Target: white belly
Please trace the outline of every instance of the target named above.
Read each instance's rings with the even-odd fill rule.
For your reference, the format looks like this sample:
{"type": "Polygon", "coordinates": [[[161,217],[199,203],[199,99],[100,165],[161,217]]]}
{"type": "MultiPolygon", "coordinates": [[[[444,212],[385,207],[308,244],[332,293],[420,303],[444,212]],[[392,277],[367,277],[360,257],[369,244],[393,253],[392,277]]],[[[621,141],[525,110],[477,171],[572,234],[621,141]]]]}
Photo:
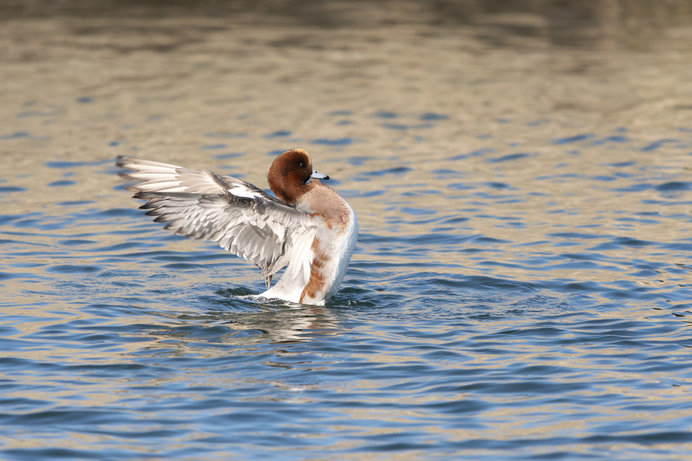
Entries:
{"type": "Polygon", "coordinates": [[[262,297],[286,300],[290,302],[317,305],[322,305],[335,294],[344,277],[357,240],[358,230],[357,218],[353,210],[349,207],[350,214],[347,227],[339,230],[324,229],[319,232],[308,242],[303,243],[304,249],[296,251],[297,257],[289,262],[288,266],[275,286],[261,294],[262,297]],[[329,256],[322,259],[315,251],[315,246],[311,244],[315,238],[321,242],[317,250],[320,254],[329,256]],[[304,251],[308,252],[307,256],[304,261],[300,256],[304,251]],[[319,279],[319,285],[314,285],[313,277],[319,279]],[[318,271],[317,275],[311,272],[318,271]],[[308,267],[303,266],[308,263],[308,267]]]}

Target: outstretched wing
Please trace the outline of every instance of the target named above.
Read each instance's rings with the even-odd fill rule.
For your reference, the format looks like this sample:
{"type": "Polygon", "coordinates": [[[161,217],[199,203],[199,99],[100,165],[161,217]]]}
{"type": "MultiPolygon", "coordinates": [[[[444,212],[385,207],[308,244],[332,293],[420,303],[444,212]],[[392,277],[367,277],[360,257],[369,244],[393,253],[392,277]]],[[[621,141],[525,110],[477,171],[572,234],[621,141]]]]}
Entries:
{"type": "Polygon", "coordinates": [[[120,174],[125,178],[141,182],[128,187],[135,197],[147,201],[140,208],[150,210],[146,213],[155,217],[154,222],[167,222],[166,228],[177,234],[197,239],[215,241],[223,248],[259,266],[268,288],[272,275],[288,263],[288,254],[295,241],[311,240],[310,235],[314,235],[315,229],[308,215],[269,195],[248,182],[228,176],[220,176],[210,171],[197,171],[174,165],[126,157],[118,157],[117,166],[133,171],[120,174]]]}

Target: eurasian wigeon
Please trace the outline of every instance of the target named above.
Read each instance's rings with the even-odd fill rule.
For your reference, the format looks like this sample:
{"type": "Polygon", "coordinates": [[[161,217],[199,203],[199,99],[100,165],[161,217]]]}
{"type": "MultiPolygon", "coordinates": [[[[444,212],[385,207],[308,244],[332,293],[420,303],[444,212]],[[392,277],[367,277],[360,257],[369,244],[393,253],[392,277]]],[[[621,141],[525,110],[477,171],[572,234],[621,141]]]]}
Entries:
{"type": "Polygon", "coordinates": [[[156,217],[154,221],[169,223],[164,227],[178,234],[193,238],[218,242],[222,248],[257,265],[265,279],[267,290],[259,296],[297,303],[323,305],[337,290],[344,276],[357,239],[358,225],[355,213],[348,203],[332,189],[318,180],[330,178],[314,171],[309,154],[301,149],[293,149],[282,153],[272,163],[267,176],[268,183],[276,198],[269,195],[250,183],[230,176],[223,176],[210,171],[197,171],[174,165],[121,156],[117,160],[117,166],[134,171],[120,174],[125,178],[142,182],[128,187],[135,197],[147,201],[140,208],[150,210],[146,213],[156,217]],[[284,273],[275,285],[271,286],[272,277],[286,265],[284,273]]]}

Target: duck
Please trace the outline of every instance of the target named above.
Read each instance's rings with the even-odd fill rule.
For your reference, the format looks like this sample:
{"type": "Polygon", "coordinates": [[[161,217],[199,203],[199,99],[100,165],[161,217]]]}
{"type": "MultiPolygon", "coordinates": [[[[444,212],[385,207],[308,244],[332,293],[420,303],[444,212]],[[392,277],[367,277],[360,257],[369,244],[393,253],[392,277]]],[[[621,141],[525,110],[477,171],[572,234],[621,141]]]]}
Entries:
{"type": "Polygon", "coordinates": [[[342,197],[324,183],[329,177],[314,170],[310,155],[302,148],[293,148],[278,155],[269,166],[267,180],[273,196],[244,180],[206,170],[199,171],[180,166],[125,156],[117,156],[116,165],[124,170],[119,174],[125,179],[138,182],[127,187],[134,198],[146,201],[141,207],[157,222],[166,223],[165,229],[189,238],[217,242],[221,248],[256,265],[265,281],[266,290],[257,297],[285,301],[298,304],[323,305],[335,294],[344,277],[357,241],[358,223],[354,210],[342,197]],[[282,268],[286,268],[273,286],[272,279],[282,268]]]}

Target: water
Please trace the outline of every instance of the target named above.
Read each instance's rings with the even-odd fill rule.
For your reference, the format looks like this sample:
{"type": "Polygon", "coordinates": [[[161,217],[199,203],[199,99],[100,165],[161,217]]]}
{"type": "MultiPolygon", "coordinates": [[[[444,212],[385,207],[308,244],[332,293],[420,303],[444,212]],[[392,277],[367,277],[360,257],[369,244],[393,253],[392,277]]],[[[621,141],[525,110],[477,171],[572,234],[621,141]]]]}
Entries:
{"type": "Polygon", "coordinates": [[[423,459],[689,459],[692,452],[691,346],[692,286],[692,129],[689,25],[667,22],[652,39],[615,28],[570,47],[542,29],[541,16],[507,11],[477,16],[470,24],[431,25],[424,20],[326,29],[287,20],[250,25],[247,19],[173,15],[155,19],[20,15],[0,30],[2,45],[0,131],[0,256],[0,456],[4,459],[423,459]],[[323,308],[246,301],[241,296],[264,290],[258,270],[210,245],[169,235],[137,209],[112,163],[116,154],[129,154],[237,175],[266,188],[265,171],[277,151],[303,145],[358,214],[362,233],[341,291],[323,308]]]}

